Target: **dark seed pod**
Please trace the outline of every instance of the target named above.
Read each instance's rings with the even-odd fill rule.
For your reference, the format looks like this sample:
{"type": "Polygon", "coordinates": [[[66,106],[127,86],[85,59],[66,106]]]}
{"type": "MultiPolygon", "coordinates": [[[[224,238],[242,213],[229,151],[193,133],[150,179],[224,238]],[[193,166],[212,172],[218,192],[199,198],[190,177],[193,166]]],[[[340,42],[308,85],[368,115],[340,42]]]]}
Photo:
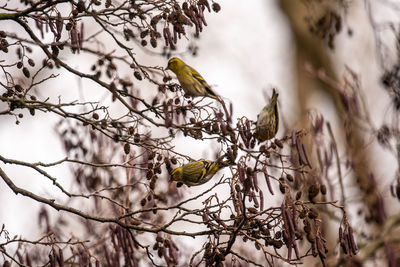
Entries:
{"type": "Polygon", "coordinates": [[[396,187],[395,188],[396,195],[399,200],[400,200],[400,183],[397,183],[396,187]]]}
{"type": "Polygon", "coordinates": [[[348,252],[348,251],[345,240],[343,233],[343,230],[341,226],[340,225],[339,232],[339,242],[344,254],[347,254],[348,252]]]}
{"type": "Polygon", "coordinates": [[[153,169],[154,167],[154,166],[153,162],[148,162],[147,165],[148,170],[149,169],[153,169]]]}
{"type": "Polygon", "coordinates": [[[247,166],[246,171],[247,176],[252,176],[253,172],[252,168],[248,167],[247,166]]]}
{"type": "Polygon", "coordinates": [[[154,190],[155,188],[156,180],[157,182],[156,176],[153,176],[153,177],[150,182],[150,185],[149,186],[151,190],[154,190]]]}
{"type": "Polygon", "coordinates": [[[73,23],[69,22],[66,24],[66,30],[69,31],[71,30],[73,25],[71,24],[73,23]]]}
{"type": "Polygon", "coordinates": [[[230,162],[232,162],[232,164],[235,160],[235,156],[231,148],[228,148],[227,151],[227,157],[229,161],[230,162]]]}
{"type": "Polygon", "coordinates": [[[282,236],[282,232],[281,231],[277,231],[274,238],[276,239],[280,239],[282,236]]]}
{"type": "Polygon", "coordinates": [[[153,214],[157,214],[157,209],[154,208],[158,208],[157,207],[155,203],[153,206],[154,209],[152,211],[153,214]]]}
{"type": "Polygon", "coordinates": [[[151,19],[150,24],[153,28],[155,30],[157,30],[157,25],[161,18],[162,18],[161,14],[156,16],[155,16],[151,19]]]}
{"type": "Polygon", "coordinates": [[[135,78],[139,80],[142,80],[142,77],[140,73],[138,72],[140,71],[135,71],[134,74],[135,78]]]}
{"type": "Polygon", "coordinates": [[[157,242],[162,243],[164,242],[164,237],[163,239],[161,235],[157,235],[156,240],[157,242]]]}
{"type": "Polygon", "coordinates": [[[177,165],[177,159],[173,157],[169,160],[171,160],[171,163],[175,165],[176,163],[177,165]]]}
{"type": "Polygon", "coordinates": [[[283,242],[280,240],[272,240],[272,243],[274,244],[272,244],[275,248],[279,249],[283,246],[283,242]]]}
{"type": "Polygon", "coordinates": [[[157,242],[155,243],[154,244],[152,249],[154,250],[157,250],[159,247],[159,243],[157,242]]]}
{"type": "Polygon", "coordinates": [[[154,170],[156,172],[154,173],[161,174],[162,172],[160,165],[157,164],[154,170]]]}
{"type": "Polygon", "coordinates": [[[218,124],[216,123],[215,122],[212,126],[213,133],[219,133],[220,130],[218,124]]]}
{"type": "Polygon", "coordinates": [[[23,90],[23,88],[18,84],[17,83],[14,87],[17,92],[22,92],[23,90]]]}
{"type": "Polygon", "coordinates": [[[33,59],[29,58],[28,60],[28,64],[33,67],[34,65],[35,67],[35,63],[33,59]]]}
{"type": "Polygon", "coordinates": [[[253,138],[250,143],[250,148],[253,149],[254,149],[256,142],[255,138],[254,140],[253,138]]]}
{"type": "Polygon", "coordinates": [[[128,128],[128,134],[131,135],[134,133],[134,126],[133,128],[132,126],[128,128]]]}
{"type": "Polygon", "coordinates": [[[114,134],[113,139],[115,143],[118,143],[120,140],[120,136],[118,134],[114,134]]]}
{"type": "Polygon", "coordinates": [[[78,0],[77,8],[77,12],[81,13],[82,12],[85,10],[85,5],[84,1],[80,0],[79,2],[78,0]]]}
{"type": "Polygon", "coordinates": [[[127,142],[126,144],[125,142],[124,149],[125,154],[129,154],[130,152],[130,146],[127,142]]]}
{"type": "Polygon", "coordinates": [[[296,232],[295,235],[296,239],[301,240],[303,240],[303,236],[302,232],[296,232]]]}
{"type": "Polygon", "coordinates": [[[320,187],[320,191],[322,195],[326,195],[327,191],[327,189],[325,185],[323,184],[321,184],[320,187]]]}
{"type": "Polygon", "coordinates": [[[237,184],[235,184],[235,189],[237,193],[240,193],[241,191],[241,189],[239,185],[237,184]]]}
{"type": "Polygon", "coordinates": [[[280,180],[279,184],[279,188],[282,194],[285,194],[286,188],[285,190],[284,182],[283,184],[280,180]]]}
{"type": "Polygon", "coordinates": [[[281,141],[277,139],[276,138],[274,143],[280,148],[283,148],[283,145],[281,141]]]}
{"type": "Polygon", "coordinates": [[[150,40],[150,43],[153,48],[156,48],[157,46],[157,42],[156,38],[152,37],[150,40]]]}
{"type": "Polygon", "coordinates": [[[259,211],[255,208],[252,207],[248,208],[248,211],[253,214],[257,214],[258,212],[259,211]]]}
{"type": "Polygon", "coordinates": [[[160,247],[157,252],[157,256],[158,254],[159,258],[162,258],[163,254],[163,250],[165,250],[164,247],[160,247]]]}
{"type": "Polygon", "coordinates": [[[164,162],[168,171],[169,172],[171,171],[169,171],[171,168],[171,162],[169,158],[167,156],[164,160],[164,162]]]}
{"type": "Polygon", "coordinates": [[[140,136],[137,132],[134,136],[134,141],[135,143],[139,143],[140,141],[140,136]]]}
{"type": "Polygon", "coordinates": [[[218,13],[221,9],[220,5],[218,3],[214,2],[212,5],[212,8],[214,12],[218,13]]]}
{"type": "Polygon", "coordinates": [[[22,68],[23,73],[26,78],[30,78],[30,74],[29,70],[25,67],[22,68]]]}
{"type": "Polygon", "coordinates": [[[299,164],[302,165],[306,163],[306,161],[303,156],[302,151],[300,139],[297,137],[295,140],[296,150],[297,148],[298,156],[299,164]]]}
{"type": "Polygon", "coordinates": [[[314,208],[311,208],[308,213],[308,217],[311,219],[314,219],[318,217],[319,215],[318,211],[314,208]]]}
{"type": "Polygon", "coordinates": [[[309,157],[308,154],[307,150],[304,144],[302,144],[302,148],[305,158],[307,164],[310,168],[311,169],[312,169],[312,165],[309,157]]]}
{"type": "Polygon", "coordinates": [[[315,185],[311,185],[308,189],[308,196],[310,201],[313,202],[314,202],[314,198],[318,195],[319,191],[319,188],[315,185]]]}
{"type": "Polygon", "coordinates": [[[270,146],[272,149],[276,149],[276,147],[275,143],[271,143],[270,146]]]}
{"type": "Polygon", "coordinates": [[[148,174],[147,172],[147,177],[148,179],[152,178],[153,174],[152,175],[152,171],[154,167],[154,166],[153,162],[148,162],[147,164],[148,174]],[[151,171],[151,175],[150,173],[151,171]]]}
{"type": "Polygon", "coordinates": [[[146,37],[148,35],[149,31],[150,30],[144,30],[146,31],[142,31],[140,34],[140,38],[142,38],[142,39],[146,37]]]}
{"type": "Polygon", "coordinates": [[[354,255],[356,254],[358,249],[356,243],[354,239],[353,230],[351,226],[349,226],[348,231],[348,236],[351,250],[354,255]]]}

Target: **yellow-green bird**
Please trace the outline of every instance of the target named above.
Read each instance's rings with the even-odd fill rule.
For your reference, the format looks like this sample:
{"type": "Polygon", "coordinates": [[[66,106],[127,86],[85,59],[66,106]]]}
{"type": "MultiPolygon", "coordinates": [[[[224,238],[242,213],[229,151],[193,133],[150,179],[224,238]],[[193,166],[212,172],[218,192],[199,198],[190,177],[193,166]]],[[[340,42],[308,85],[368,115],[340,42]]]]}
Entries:
{"type": "Polygon", "coordinates": [[[277,94],[274,88],[270,102],[264,107],[260,113],[257,118],[255,137],[262,142],[270,139],[274,137],[278,130],[279,124],[278,103],[277,105],[278,92],[277,94]]]}
{"type": "Polygon", "coordinates": [[[212,89],[207,83],[204,79],[195,69],[188,65],[184,63],[181,59],[174,57],[169,60],[167,68],[168,69],[175,73],[178,80],[185,93],[190,96],[195,97],[200,96],[213,98],[217,100],[220,98],[212,89]]]}
{"type": "Polygon", "coordinates": [[[182,166],[175,169],[171,172],[171,176],[172,180],[181,183],[185,184],[189,186],[194,186],[203,184],[207,182],[221,169],[225,167],[231,165],[226,161],[219,161],[201,160],[197,160],[199,161],[190,162],[182,166]]]}

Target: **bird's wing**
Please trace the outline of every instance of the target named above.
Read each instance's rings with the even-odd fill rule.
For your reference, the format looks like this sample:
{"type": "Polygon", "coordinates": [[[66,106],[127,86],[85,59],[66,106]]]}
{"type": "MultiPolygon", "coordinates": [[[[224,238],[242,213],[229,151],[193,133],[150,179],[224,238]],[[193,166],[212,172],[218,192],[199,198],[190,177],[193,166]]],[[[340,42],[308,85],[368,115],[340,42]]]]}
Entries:
{"type": "Polygon", "coordinates": [[[217,97],[217,95],[207,83],[201,75],[194,69],[190,67],[191,73],[193,78],[194,78],[201,83],[202,86],[204,87],[208,94],[210,94],[212,96],[217,97]]]}
{"type": "Polygon", "coordinates": [[[183,180],[187,180],[192,182],[196,182],[200,180],[205,174],[206,173],[206,169],[204,168],[204,164],[200,161],[195,161],[197,162],[192,162],[185,165],[184,168],[184,176],[185,176],[183,180]]]}
{"type": "Polygon", "coordinates": [[[204,166],[204,170],[205,168],[206,172],[209,172],[212,166],[213,166],[213,162],[211,161],[205,160],[201,160],[201,161],[204,166]]]}
{"type": "Polygon", "coordinates": [[[279,117],[278,108],[278,104],[276,103],[274,107],[275,113],[276,114],[275,119],[275,127],[277,133],[279,126],[279,117]]]}
{"type": "Polygon", "coordinates": [[[275,127],[277,133],[279,125],[279,121],[278,104],[277,100],[278,96],[278,92],[277,94],[274,88],[273,92],[272,99],[271,101],[274,106],[273,106],[275,114],[276,114],[275,119],[275,127]]]}

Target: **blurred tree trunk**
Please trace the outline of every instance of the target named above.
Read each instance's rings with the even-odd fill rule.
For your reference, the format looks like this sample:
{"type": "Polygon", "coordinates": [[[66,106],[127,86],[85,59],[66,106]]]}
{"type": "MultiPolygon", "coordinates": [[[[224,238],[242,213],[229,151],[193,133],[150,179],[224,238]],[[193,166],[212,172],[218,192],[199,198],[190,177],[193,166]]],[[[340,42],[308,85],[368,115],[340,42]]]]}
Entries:
{"type": "MultiPolygon", "coordinates": [[[[383,200],[378,191],[375,179],[372,172],[374,165],[366,149],[365,136],[362,130],[349,120],[345,110],[342,105],[338,91],[314,77],[305,71],[305,63],[309,63],[315,70],[323,70],[327,76],[339,82],[340,74],[335,73],[334,62],[335,58],[329,55],[330,50],[326,41],[310,31],[310,25],[306,22],[306,18],[311,14],[314,19],[323,18],[327,13],[332,12],[336,14],[343,14],[339,5],[339,1],[301,1],[281,0],[280,5],[283,12],[287,17],[294,36],[296,51],[295,75],[296,81],[294,89],[298,91],[299,106],[301,111],[297,121],[302,128],[306,128],[308,121],[305,115],[311,100],[311,95],[321,90],[330,96],[335,106],[335,110],[341,126],[339,134],[345,137],[347,157],[350,161],[353,169],[353,173],[352,177],[358,185],[367,212],[366,217],[367,222],[373,223],[374,227],[374,231],[379,232],[386,218],[383,200]]],[[[329,249],[330,253],[334,250],[335,243],[331,241],[329,249]]],[[[314,156],[314,168],[318,167],[314,156]]],[[[321,19],[319,26],[324,26],[321,19]]],[[[311,151],[310,144],[307,144],[309,151],[311,151]]],[[[346,197],[349,197],[350,192],[346,192],[346,197]]],[[[330,229],[327,224],[325,229],[330,229]]],[[[325,18],[326,24],[329,18],[325,18]]],[[[337,233],[330,233],[336,236],[337,233]]]]}

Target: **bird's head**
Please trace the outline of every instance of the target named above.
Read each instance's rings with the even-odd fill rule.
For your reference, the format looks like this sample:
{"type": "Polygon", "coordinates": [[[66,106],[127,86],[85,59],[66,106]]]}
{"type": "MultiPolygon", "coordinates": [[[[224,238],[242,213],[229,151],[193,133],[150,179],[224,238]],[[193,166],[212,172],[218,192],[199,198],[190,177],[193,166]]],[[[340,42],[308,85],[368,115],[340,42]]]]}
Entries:
{"type": "Polygon", "coordinates": [[[235,165],[234,161],[233,163],[228,161],[221,161],[219,162],[218,163],[219,168],[223,168],[231,165],[235,165]]]}
{"type": "Polygon", "coordinates": [[[174,72],[175,73],[185,64],[181,59],[174,57],[175,58],[171,58],[168,62],[168,64],[167,69],[168,69],[174,72]]]}
{"type": "Polygon", "coordinates": [[[182,167],[179,167],[175,169],[171,172],[171,179],[174,181],[182,181],[183,171],[182,167]]]}

